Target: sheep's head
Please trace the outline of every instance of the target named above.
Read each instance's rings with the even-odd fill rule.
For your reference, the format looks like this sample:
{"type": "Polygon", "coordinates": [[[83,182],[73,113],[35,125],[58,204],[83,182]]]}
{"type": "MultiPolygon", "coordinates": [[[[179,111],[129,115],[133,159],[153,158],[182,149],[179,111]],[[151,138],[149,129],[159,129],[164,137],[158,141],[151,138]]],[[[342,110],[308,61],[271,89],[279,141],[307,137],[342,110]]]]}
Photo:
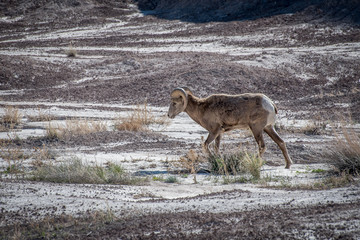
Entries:
{"type": "Polygon", "coordinates": [[[175,116],[182,112],[186,109],[188,101],[188,95],[184,89],[182,88],[176,88],[172,91],[171,96],[171,101],[168,113],[168,117],[171,118],[175,118],[175,116]]]}

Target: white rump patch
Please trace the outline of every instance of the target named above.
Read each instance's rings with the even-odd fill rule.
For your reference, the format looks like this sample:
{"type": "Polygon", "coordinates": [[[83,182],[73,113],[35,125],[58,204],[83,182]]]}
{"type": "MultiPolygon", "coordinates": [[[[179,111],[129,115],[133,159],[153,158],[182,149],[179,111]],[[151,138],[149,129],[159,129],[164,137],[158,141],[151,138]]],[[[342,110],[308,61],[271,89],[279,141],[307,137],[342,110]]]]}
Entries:
{"type": "Polygon", "coordinates": [[[262,104],[263,108],[267,110],[268,111],[270,112],[268,113],[275,113],[275,109],[273,104],[271,100],[272,99],[270,99],[266,96],[264,95],[262,99],[262,104]]]}
{"type": "Polygon", "coordinates": [[[275,117],[276,115],[274,106],[272,100],[267,97],[268,96],[263,95],[262,102],[262,107],[269,112],[269,114],[267,120],[267,125],[274,125],[275,123],[275,117]]]}

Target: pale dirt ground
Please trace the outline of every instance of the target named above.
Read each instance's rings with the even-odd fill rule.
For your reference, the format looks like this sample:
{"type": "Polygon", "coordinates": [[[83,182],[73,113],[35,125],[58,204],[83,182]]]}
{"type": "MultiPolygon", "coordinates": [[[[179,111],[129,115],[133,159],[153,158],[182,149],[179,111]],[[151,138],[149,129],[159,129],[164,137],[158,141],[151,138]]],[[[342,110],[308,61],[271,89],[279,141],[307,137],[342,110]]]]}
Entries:
{"type": "MultiPolygon", "coordinates": [[[[97,231],[91,238],[218,238],[293,238],[322,239],[337,238],[360,239],[360,222],[359,217],[360,191],[358,182],[345,188],[318,191],[292,190],[277,190],[258,184],[223,184],[223,177],[203,173],[196,176],[198,183],[194,184],[192,175],[174,174],[171,162],[175,162],[191,149],[201,150],[201,137],[206,137],[206,131],[197,125],[183,112],[166,126],[151,125],[148,132],[120,132],[112,130],[114,118],[127,115],[137,104],[147,101],[155,116],[164,116],[167,111],[169,93],[174,87],[187,86],[198,96],[203,97],[216,92],[233,94],[247,92],[263,92],[273,99],[279,108],[278,123],[281,135],[287,143],[294,164],[291,170],[285,170],[282,156],[277,146],[266,136],[267,150],[264,157],[267,163],[260,172],[263,177],[280,178],[281,182],[269,182],[268,185],[304,184],[321,181],[328,173],[312,173],[313,169],[330,169],[322,155],[334,141],[333,126],[339,122],[339,115],[351,113],[354,122],[359,122],[360,76],[360,31],[357,25],[344,21],[328,21],[311,8],[304,12],[275,15],[254,20],[221,22],[213,21],[200,23],[155,17],[139,11],[136,4],[110,2],[110,7],[97,3],[85,4],[81,9],[73,6],[60,7],[50,3],[44,8],[31,8],[20,4],[18,12],[9,7],[10,15],[3,14],[0,20],[0,114],[4,113],[4,106],[17,106],[23,115],[21,127],[15,131],[24,150],[30,152],[44,144],[55,154],[57,163],[76,156],[92,164],[103,164],[109,161],[122,164],[129,173],[147,175],[150,179],[154,176],[176,176],[179,182],[174,184],[152,181],[143,186],[123,186],[43,183],[11,179],[3,173],[0,185],[1,226],[65,214],[79,216],[87,212],[110,209],[119,218],[128,218],[127,222],[97,231]],[[83,118],[106,122],[109,131],[57,142],[50,142],[43,139],[47,122],[28,121],[28,115],[37,115],[41,111],[56,117],[53,123],[63,124],[66,119],[83,118]],[[316,124],[322,128],[321,135],[305,135],[303,129],[316,124]],[[77,50],[77,58],[65,57],[70,44],[77,50]]],[[[224,136],[222,151],[226,152],[239,148],[257,151],[253,138],[246,130],[224,136]]],[[[0,132],[0,139],[8,139],[8,132],[0,132]]],[[[358,133],[359,126],[347,122],[358,133]]],[[[0,159],[0,166],[3,170],[7,164],[0,159]]]]}

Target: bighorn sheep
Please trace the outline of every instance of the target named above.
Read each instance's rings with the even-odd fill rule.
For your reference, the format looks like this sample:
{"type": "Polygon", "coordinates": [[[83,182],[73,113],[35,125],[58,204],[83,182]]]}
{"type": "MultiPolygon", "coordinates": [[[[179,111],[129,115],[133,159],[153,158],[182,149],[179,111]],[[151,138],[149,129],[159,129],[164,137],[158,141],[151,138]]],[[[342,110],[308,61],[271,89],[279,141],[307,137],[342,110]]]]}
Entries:
{"type": "Polygon", "coordinates": [[[209,134],[204,144],[205,150],[210,154],[209,145],[215,139],[215,151],[218,152],[221,138],[223,133],[235,129],[246,128],[250,128],[259,147],[259,153],[261,157],[265,151],[265,145],[263,137],[264,130],[280,148],[284,156],[286,164],[286,168],[290,168],[292,162],[289,156],[285,143],[280,137],[274,129],[275,117],[277,113],[277,108],[270,98],[263,94],[255,93],[250,93],[235,95],[215,94],[205,98],[197,98],[187,87],[173,89],[171,96],[171,102],[168,113],[168,118],[173,118],[181,112],[186,112],[193,120],[199,124],[209,132],[209,134]]]}

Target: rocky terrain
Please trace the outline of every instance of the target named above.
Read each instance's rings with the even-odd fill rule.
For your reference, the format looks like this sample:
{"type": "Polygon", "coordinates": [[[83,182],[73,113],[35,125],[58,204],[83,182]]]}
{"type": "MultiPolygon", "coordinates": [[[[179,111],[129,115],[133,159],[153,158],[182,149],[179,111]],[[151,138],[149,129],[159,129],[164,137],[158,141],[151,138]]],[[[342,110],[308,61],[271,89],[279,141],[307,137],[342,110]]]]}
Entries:
{"type": "MultiPolygon", "coordinates": [[[[336,140],[334,129],[341,121],[355,133],[359,134],[360,110],[360,10],[358,1],[270,1],[175,1],[50,0],[28,1],[17,0],[0,2],[0,114],[4,116],[7,106],[15,106],[22,114],[21,124],[12,130],[2,128],[0,134],[2,140],[11,139],[10,148],[19,147],[28,153],[44,146],[52,151],[57,163],[75,156],[86,162],[104,164],[110,161],[120,163],[130,174],[152,177],[175,175],[178,179],[177,184],[151,180],[141,186],[74,184],[36,182],[10,177],[4,173],[8,164],[4,159],[0,159],[1,174],[0,189],[0,238],[37,238],[15,232],[14,228],[34,226],[34,222],[47,220],[48,224],[63,223],[69,235],[61,235],[55,230],[48,230],[46,238],[131,239],[267,239],[360,239],[360,192],[358,180],[345,187],[319,190],[289,189],[289,185],[312,183],[327,177],[328,164],[323,154],[330,150],[336,140]],[[261,92],[273,99],[279,109],[277,128],[284,139],[295,164],[291,170],[283,170],[284,160],[276,144],[266,137],[267,151],[264,157],[267,163],[261,171],[263,178],[281,178],[283,188],[279,189],[256,183],[239,183],[223,184],[221,177],[202,172],[196,174],[198,184],[194,184],[192,176],[175,173],[171,163],[176,162],[191,149],[201,150],[201,140],[207,133],[183,113],[166,124],[152,124],[147,131],[113,131],[114,119],[126,116],[139,104],[145,103],[157,119],[166,115],[171,89],[187,85],[200,98],[215,93],[236,94],[250,92],[261,92]],[[50,123],[63,124],[70,119],[84,119],[103,122],[107,130],[84,135],[67,137],[60,141],[51,141],[44,136],[50,123]],[[110,211],[113,220],[89,226],[74,223],[69,216],[82,218],[97,211],[110,211]],[[52,119],[41,121],[30,118],[42,112],[51,115],[52,119]],[[320,169],[326,173],[316,173],[320,169]]],[[[221,150],[225,152],[241,147],[256,151],[253,138],[247,131],[226,135],[221,150]]]]}

